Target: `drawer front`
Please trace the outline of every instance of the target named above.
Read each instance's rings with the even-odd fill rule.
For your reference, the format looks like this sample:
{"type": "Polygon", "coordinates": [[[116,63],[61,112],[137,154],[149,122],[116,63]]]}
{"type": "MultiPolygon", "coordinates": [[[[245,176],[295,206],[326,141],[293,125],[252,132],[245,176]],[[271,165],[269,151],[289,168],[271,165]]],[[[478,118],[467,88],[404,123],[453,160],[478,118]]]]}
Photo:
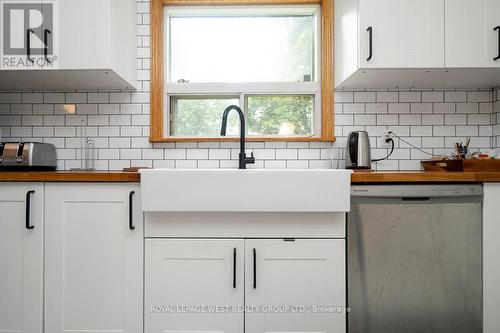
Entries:
{"type": "Polygon", "coordinates": [[[346,234],[345,230],[346,218],[346,213],[225,213],[145,213],[146,227],[146,237],[186,237],[190,238],[203,237],[230,238],[345,238],[346,234]]]}

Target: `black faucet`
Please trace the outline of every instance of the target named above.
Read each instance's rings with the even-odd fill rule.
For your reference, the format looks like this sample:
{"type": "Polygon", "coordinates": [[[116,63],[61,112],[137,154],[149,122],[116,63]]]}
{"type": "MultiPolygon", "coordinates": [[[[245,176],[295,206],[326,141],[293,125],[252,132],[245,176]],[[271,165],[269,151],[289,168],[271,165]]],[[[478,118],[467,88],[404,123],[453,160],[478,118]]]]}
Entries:
{"type": "Polygon", "coordinates": [[[245,122],[244,115],[241,109],[238,106],[232,105],[225,109],[222,120],[221,136],[226,136],[227,122],[228,115],[230,111],[234,109],[239,114],[240,122],[240,142],[239,165],[239,169],[246,169],[246,164],[255,164],[255,159],[252,152],[250,157],[246,157],[245,148],[245,122]]]}

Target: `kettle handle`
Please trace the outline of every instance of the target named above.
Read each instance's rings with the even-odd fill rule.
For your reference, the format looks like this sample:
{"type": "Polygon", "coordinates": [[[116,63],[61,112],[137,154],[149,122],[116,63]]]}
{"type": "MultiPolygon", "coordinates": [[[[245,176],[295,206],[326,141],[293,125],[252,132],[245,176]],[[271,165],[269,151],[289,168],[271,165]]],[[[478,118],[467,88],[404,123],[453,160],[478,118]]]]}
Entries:
{"type": "Polygon", "coordinates": [[[355,166],[358,164],[358,147],[359,137],[359,133],[351,133],[351,134],[349,138],[349,154],[352,165],[355,166]]]}

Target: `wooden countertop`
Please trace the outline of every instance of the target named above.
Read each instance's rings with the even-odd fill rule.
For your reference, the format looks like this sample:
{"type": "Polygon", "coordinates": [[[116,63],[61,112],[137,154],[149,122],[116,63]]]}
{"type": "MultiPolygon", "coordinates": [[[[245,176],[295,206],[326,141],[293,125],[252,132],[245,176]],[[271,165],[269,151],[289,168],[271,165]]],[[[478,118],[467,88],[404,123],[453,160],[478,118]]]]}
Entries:
{"type": "MultiPolygon", "coordinates": [[[[369,183],[471,183],[494,182],[500,182],[500,172],[422,172],[418,171],[400,172],[355,171],[352,176],[352,183],[356,184],[369,183]]],[[[82,172],[54,171],[52,172],[0,172],[0,181],[11,182],[114,182],[139,182],[141,176],[136,172],[82,172]]]]}
{"type": "Polygon", "coordinates": [[[442,172],[404,171],[386,172],[355,171],[352,176],[352,183],[433,183],[471,183],[494,182],[500,182],[500,172],[442,172]]]}
{"type": "Polygon", "coordinates": [[[102,172],[98,171],[92,172],[80,172],[58,171],[39,172],[30,171],[28,172],[0,172],[0,181],[13,182],[90,182],[139,182],[140,178],[139,174],[136,172],[102,172]]]}

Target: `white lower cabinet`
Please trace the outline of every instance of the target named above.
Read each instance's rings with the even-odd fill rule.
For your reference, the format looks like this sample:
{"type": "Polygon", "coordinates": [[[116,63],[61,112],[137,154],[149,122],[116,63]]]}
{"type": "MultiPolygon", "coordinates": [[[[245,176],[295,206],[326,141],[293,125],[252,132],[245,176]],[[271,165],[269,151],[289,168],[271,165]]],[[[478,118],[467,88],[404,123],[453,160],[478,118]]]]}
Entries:
{"type": "Polygon", "coordinates": [[[143,331],[143,217],[139,203],[138,186],[127,184],[46,184],[45,237],[45,332],[55,333],[70,332],[121,332],[136,333],[143,331]]]}
{"type": "Polygon", "coordinates": [[[43,217],[44,206],[43,183],[1,183],[0,188],[0,314],[0,332],[9,333],[37,333],[42,332],[43,314],[43,236],[44,232],[43,217]]]}
{"type": "Polygon", "coordinates": [[[244,303],[244,285],[243,281],[244,267],[244,241],[231,239],[223,240],[156,239],[147,239],[146,244],[146,282],[145,286],[146,296],[145,318],[146,322],[146,332],[204,333],[208,332],[227,333],[243,333],[244,329],[242,312],[225,311],[217,313],[211,311],[208,307],[227,305],[233,307],[241,307],[244,303]],[[206,307],[204,310],[195,306],[206,307]]]}
{"type": "Polygon", "coordinates": [[[200,333],[215,332],[219,333],[312,332],[336,333],[345,331],[346,318],[344,313],[335,313],[334,307],[342,307],[346,305],[345,284],[345,240],[299,239],[153,239],[146,239],[145,333],[173,332],[178,333],[200,333]]]}
{"type": "Polygon", "coordinates": [[[308,240],[268,239],[264,240],[245,240],[246,255],[245,262],[246,283],[245,304],[256,311],[247,313],[245,319],[245,333],[288,332],[315,333],[319,332],[332,333],[346,332],[346,317],[344,313],[336,313],[336,309],[344,307],[346,303],[345,239],[331,240],[312,239],[308,240]]]}

